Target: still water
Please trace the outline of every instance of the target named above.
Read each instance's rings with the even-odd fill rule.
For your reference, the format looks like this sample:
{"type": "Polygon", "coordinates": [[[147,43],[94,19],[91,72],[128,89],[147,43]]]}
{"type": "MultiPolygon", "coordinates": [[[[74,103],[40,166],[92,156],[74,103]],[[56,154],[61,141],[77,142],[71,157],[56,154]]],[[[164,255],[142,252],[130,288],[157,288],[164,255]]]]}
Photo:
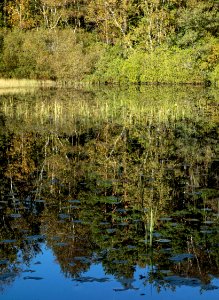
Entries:
{"type": "Polygon", "coordinates": [[[103,299],[186,299],[219,299],[219,204],[218,181],[219,172],[218,123],[218,91],[196,87],[146,87],[126,89],[66,90],[57,89],[15,93],[1,93],[0,100],[0,293],[1,299],[103,299]]]}

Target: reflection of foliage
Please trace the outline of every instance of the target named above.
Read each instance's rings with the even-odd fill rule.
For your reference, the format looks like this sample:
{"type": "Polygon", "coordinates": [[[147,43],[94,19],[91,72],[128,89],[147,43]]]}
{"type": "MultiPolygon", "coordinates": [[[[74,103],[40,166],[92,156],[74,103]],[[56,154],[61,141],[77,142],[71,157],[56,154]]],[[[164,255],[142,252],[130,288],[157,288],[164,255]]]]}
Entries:
{"type": "MultiPolygon", "coordinates": [[[[26,265],[28,266],[33,258],[39,253],[41,252],[41,243],[44,239],[43,235],[39,235],[39,223],[37,219],[32,216],[24,215],[26,214],[21,215],[19,212],[13,213],[14,209],[7,207],[7,214],[1,214],[0,219],[0,284],[0,290],[7,284],[11,284],[15,279],[18,276],[24,271],[23,266],[26,265]]],[[[18,210],[23,213],[23,209],[18,210]]]]}
{"type": "Polygon", "coordinates": [[[59,210],[58,215],[51,215],[49,211],[45,210],[45,216],[43,220],[47,226],[47,244],[52,248],[57,260],[60,265],[62,270],[65,275],[71,277],[75,277],[79,276],[81,272],[85,272],[89,267],[91,262],[92,254],[94,250],[94,244],[91,238],[91,233],[89,227],[81,224],[80,220],[76,219],[75,221],[76,214],[77,215],[68,203],[68,207],[66,207],[66,213],[63,208],[61,213],[59,210]]]}
{"type": "Polygon", "coordinates": [[[11,139],[10,144],[11,144],[7,154],[8,162],[8,167],[7,171],[5,175],[10,178],[12,177],[18,180],[27,180],[30,175],[35,169],[35,165],[32,157],[33,153],[33,148],[32,141],[34,141],[30,134],[30,137],[28,134],[24,135],[19,136],[15,136],[11,139]]]}
{"type": "Polygon", "coordinates": [[[1,258],[7,257],[12,265],[16,266],[17,248],[23,252],[22,260],[27,263],[40,249],[39,240],[47,239],[47,245],[51,247],[65,275],[71,277],[77,277],[93,263],[102,262],[105,272],[111,274],[123,282],[125,288],[132,288],[132,280],[136,266],[144,267],[150,264],[152,271],[146,281],[158,284],[158,288],[171,286],[162,270],[168,270],[172,274],[200,278],[202,282],[209,283],[209,272],[218,277],[218,251],[215,247],[217,240],[218,221],[206,208],[218,213],[218,193],[215,188],[218,179],[218,172],[216,167],[217,149],[216,141],[218,130],[213,101],[205,102],[194,97],[193,102],[174,102],[167,97],[167,101],[157,103],[152,95],[153,101],[144,100],[145,93],[141,94],[141,101],[126,99],[127,94],[121,94],[116,103],[103,94],[102,103],[92,95],[92,100],[89,104],[82,97],[71,112],[68,95],[60,101],[56,98],[50,104],[33,99],[33,120],[30,115],[26,117],[29,107],[28,102],[17,101],[18,110],[15,116],[11,104],[5,105],[5,128],[14,134],[1,133],[2,140],[7,140],[7,149],[3,150],[4,168],[0,170],[5,179],[3,183],[0,210],[2,225],[0,240],[13,240],[2,244],[1,258]],[[180,261],[171,261],[171,255],[185,254],[193,254],[180,261]],[[29,235],[39,236],[35,240],[25,239],[29,235]],[[173,220],[164,219],[160,217],[172,215],[173,220]],[[37,116],[37,109],[42,105],[45,109],[40,110],[37,116]],[[17,125],[22,118],[22,128],[17,125]]]}

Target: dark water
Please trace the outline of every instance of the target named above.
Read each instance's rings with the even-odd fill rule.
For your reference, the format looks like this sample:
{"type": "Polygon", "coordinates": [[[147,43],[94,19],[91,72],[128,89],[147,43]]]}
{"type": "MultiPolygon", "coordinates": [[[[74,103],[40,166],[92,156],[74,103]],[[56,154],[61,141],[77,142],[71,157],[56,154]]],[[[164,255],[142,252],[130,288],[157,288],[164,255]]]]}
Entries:
{"type": "Polygon", "coordinates": [[[218,299],[219,293],[219,201],[218,182],[219,170],[218,125],[218,91],[197,88],[144,87],[125,90],[108,89],[91,91],[71,90],[46,90],[22,94],[1,94],[0,100],[0,299],[110,299],[143,299],[147,297],[155,299],[218,299]]]}

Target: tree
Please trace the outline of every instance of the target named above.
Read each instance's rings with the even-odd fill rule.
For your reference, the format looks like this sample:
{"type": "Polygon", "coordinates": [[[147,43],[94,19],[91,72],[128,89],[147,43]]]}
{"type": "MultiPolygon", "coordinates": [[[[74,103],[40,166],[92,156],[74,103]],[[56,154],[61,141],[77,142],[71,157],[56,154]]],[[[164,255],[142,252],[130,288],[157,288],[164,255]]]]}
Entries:
{"type": "Polygon", "coordinates": [[[140,44],[142,48],[153,51],[156,46],[160,45],[167,40],[167,38],[174,30],[174,10],[175,6],[173,5],[176,1],[167,0],[169,1],[161,0],[141,0],[138,4],[138,18],[134,24],[130,36],[131,41],[132,40],[133,44],[140,44]]]}
{"type": "Polygon", "coordinates": [[[36,18],[32,15],[31,6],[31,4],[36,1],[34,0],[13,0],[9,1],[5,8],[6,12],[8,16],[8,25],[12,27],[17,27],[21,29],[27,29],[32,28],[35,26],[35,22],[36,18]]]}
{"type": "Polygon", "coordinates": [[[129,30],[129,18],[134,14],[136,7],[135,1],[131,0],[132,1],[124,0],[120,1],[116,0],[107,0],[109,1],[101,0],[94,0],[89,2],[87,9],[86,20],[94,24],[94,28],[96,29],[100,36],[102,40],[108,44],[114,44],[118,38],[124,40],[129,30]]]}
{"type": "Polygon", "coordinates": [[[218,10],[219,6],[219,2],[210,0],[206,1],[200,0],[188,0],[185,7],[180,7],[177,14],[176,23],[176,40],[179,45],[183,47],[193,46],[197,42],[206,37],[208,38],[211,36],[218,37],[219,27],[219,15],[218,10]]]}

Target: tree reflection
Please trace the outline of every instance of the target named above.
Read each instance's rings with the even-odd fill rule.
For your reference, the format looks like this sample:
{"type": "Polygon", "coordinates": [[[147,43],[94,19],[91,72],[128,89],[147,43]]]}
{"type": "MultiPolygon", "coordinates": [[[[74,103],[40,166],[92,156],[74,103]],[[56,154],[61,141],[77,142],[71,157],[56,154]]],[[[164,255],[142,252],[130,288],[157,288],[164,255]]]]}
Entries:
{"type": "MultiPolygon", "coordinates": [[[[145,284],[152,283],[159,289],[168,288],[174,289],[178,285],[193,284],[208,289],[212,278],[209,274],[217,278],[219,269],[218,256],[218,193],[215,188],[218,181],[218,174],[216,166],[217,146],[215,142],[217,131],[217,122],[204,122],[202,117],[208,112],[205,106],[199,106],[203,110],[201,116],[195,119],[196,105],[192,109],[193,114],[189,116],[158,118],[154,115],[149,119],[143,118],[145,111],[140,118],[135,112],[142,112],[137,105],[137,110],[131,109],[121,112],[126,115],[120,121],[115,112],[105,120],[96,115],[96,121],[89,116],[95,112],[77,110],[72,117],[74,127],[71,133],[58,123],[52,123],[53,130],[40,128],[33,129],[30,116],[25,121],[27,126],[25,130],[16,132],[17,119],[10,118],[10,114],[0,119],[5,129],[0,132],[1,162],[0,172],[3,178],[1,182],[0,233],[0,278],[3,284],[12,280],[20,273],[19,262],[27,264],[41,251],[41,243],[45,242],[52,250],[65,276],[81,280],[81,274],[89,269],[92,264],[101,262],[106,274],[112,274],[121,282],[125,289],[135,289],[133,282],[136,267],[150,268],[148,275],[142,274],[139,279],[145,284]],[[191,278],[197,278],[192,283],[191,278]]],[[[92,99],[92,105],[96,110],[99,104],[92,99]]],[[[62,115],[56,115],[56,121],[61,122],[62,115]]],[[[63,106],[56,98],[56,105],[63,106]]]]}

